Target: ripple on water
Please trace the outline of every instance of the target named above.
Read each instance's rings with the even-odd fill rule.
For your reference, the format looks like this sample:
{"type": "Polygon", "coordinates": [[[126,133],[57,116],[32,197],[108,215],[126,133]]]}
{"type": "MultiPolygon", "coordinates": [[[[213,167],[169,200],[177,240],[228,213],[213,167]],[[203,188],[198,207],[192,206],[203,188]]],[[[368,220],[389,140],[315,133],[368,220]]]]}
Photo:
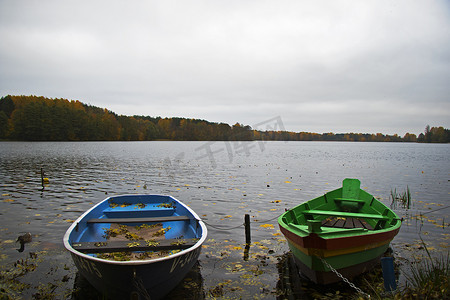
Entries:
{"type": "Polygon", "coordinates": [[[170,194],[185,202],[210,224],[234,229],[226,230],[209,227],[209,235],[201,256],[201,283],[205,290],[220,292],[220,286],[225,296],[233,297],[245,290],[252,292],[269,291],[266,295],[270,300],[270,291],[275,290],[279,276],[276,261],[287,252],[287,246],[277,227],[276,219],[285,209],[321,195],[327,191],[340,187],[344,177],[359,177],[364,188],[389,206],[391,189],[403,190],[408,186],[412,194],[412,208],[408,210],[397,209],[398,214],[406,219],[399,234],[392,243],[395,252],[406,257],[420,249],[420,236],[436,252],[448,248],[448,210],[435,210],[449,204],[449,187],[450,153],[449,145],[437,145],[381,143],[266,142],[263,151],[255,141],[248,153],[232,143],[229,153],[223,142],[212,143],[212,150],[224,149],[214,153],[213,162],[201,150],[202,142],[82,143],[18,143],[0,142],[3,157],[0,161],[0,179],[2,190],[0,200],[0,252],[7,257],[1,264],[13,264],[19,257],[15,244],[3,241],[15,241],[18,235],[29,231],[38,237],[25,251],[62,251],[56,257],[45,256],[44,261],[59,264],[61,273],[44,276],[50,282],[70,273],[71,279],[64,284],[68,288],[73,288],[75,272],[69,256],[62,248],[62,236],[71,223],[86,210],[106,197],[118,194],[139,193],[170,194]],[[247,253],[248,261],[244,260],[245,240],[243,218],[246,213],[252,217],[252,243],[247,253]],[[40,168],[44,169],[50,183],[42,190],[40,168]],[[63,269],[65,264],[69,264],[68,270],[63,269]]]}

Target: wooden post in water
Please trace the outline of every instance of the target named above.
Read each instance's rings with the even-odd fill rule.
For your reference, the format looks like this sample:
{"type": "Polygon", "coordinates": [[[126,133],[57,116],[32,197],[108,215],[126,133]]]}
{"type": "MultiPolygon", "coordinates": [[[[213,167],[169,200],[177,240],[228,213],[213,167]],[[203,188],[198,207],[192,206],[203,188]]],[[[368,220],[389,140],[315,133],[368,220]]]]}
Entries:
{"type": "Polygon", "coordinates": [[[250,223],[250,216],[247,214],[245,214],[244,219],[245,233],[246,243],[244,251],[244,261],[248,261],[249,255],[249,251],[251,242],[250,223]]]}
{"type": "Polygon", "coordinates": [[[247,214],[245,214],[244,220],[245,230],[246,244],[250,244],[251,242],[250,224],[250,216],[247,214]]]}
{"type": "Polygon", "coordinates": [[[44,171],[42,167],[41,169],[41,181],[42,187],[44,190],[44,171]]]}

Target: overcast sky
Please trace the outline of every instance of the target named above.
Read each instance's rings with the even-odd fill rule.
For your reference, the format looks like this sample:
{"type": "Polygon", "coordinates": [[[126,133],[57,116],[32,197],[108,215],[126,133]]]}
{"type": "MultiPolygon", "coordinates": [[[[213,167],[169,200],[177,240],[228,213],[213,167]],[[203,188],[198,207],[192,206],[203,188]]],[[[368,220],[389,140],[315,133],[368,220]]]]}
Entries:
{"type": "Polygon", "coordinates": [[[450,127],[450,1],[381,0],[365,1],[316,0],[274,1],[251,0],[159,1],[99,1],[0,0],[0,95],[32,95],[79,100],[85,103],[106,108],[118,114],[193,118],[232,124],[239,123],[251,126],[279,116],[286,131],[383,133],[403,135],[407,132],[418,134],[424,131],[425,125],[450,127]]]}

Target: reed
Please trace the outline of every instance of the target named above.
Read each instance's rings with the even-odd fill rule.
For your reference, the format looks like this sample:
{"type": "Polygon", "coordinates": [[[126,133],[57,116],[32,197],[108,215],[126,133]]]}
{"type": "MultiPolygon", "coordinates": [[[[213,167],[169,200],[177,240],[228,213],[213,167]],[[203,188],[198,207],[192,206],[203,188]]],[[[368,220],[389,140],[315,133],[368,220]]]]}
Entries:
{"type": "Polygon", "coordinates": [[[391,190],[391,194],[390,196],[392,201],[390,206],[392,210],[393,209],[397,208],[398,203],[399,204],[404,208],[409,209],[411,206],[411,195],[408,185],[407,188],[403,193],[397,193],[397,189],[391,190]]]}
{"type": "MultiPolygon", "coordinates": [[[[433,257],[422,238],[420,237],[423,248],[425,252],[425,256],[421,258],[416,257],[412,260],[407,260],[406,264],[400,263],[395,266],[397,272],[401,271],[404,275],[406,280],[395,292],[386,292],[384,289],[381,266],[378,266],[355,281],[355,284],[361,288],[365,292],[371,294],[371,299],[388,300],[419,299],[437,300],[446,299],[450,299],[450,258],[449,253],[437,257],[433,257]]],[[[366,299],[359,294],[354,294],[350,299],[357,300],[366,299]]]]}
{"type": "Polygon", "coordinates": [[[410,272],[405,272],[405,276],[407,280],[407,285],[402,294],[407,297],[425,299],[450,299],[450,262],[449,253],[436,257],[432,257],[421,237],[421,240],[428,257],[421,261],[410,262],[410,272]]]}

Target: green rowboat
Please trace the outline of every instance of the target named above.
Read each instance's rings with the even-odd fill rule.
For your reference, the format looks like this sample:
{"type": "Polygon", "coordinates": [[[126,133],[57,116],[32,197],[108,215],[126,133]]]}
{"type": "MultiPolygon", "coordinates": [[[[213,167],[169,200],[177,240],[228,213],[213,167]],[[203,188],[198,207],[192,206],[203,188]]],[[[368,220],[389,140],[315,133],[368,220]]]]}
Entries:
{"type": "Polygon", "coordinates": [[[301,273],[316,283],[324,284],[337,282],[343,280],[331,270],[336,270],[346,278],[351,279],[355,276],[370,270],[378,261],[388,248],[390,242],[397,234],[401,225],[401,221],[395,213],[374,197],[360,188],[360,180],[346,178],[343,182],[343,186],[324,195],[301,204],[287,211],[279,217],[278,221],[281,231],[287,240],[301,273]]]}

